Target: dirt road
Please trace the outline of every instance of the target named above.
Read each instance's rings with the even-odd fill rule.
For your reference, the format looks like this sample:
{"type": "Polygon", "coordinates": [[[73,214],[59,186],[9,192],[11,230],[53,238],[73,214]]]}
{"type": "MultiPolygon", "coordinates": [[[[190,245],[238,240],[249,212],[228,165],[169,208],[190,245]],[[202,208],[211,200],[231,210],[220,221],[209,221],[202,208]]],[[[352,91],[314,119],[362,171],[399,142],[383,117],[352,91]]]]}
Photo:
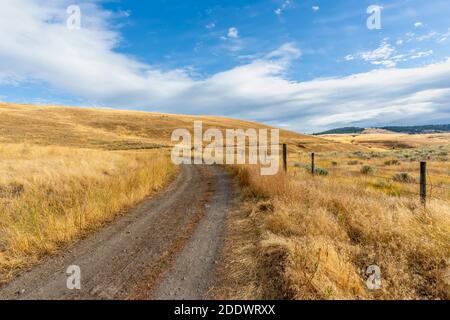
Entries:
{"type": "Polygon", "coordinates": [[[144,202],[105,228],[63,251],[59,255],[47,258],[43,263],[29,271],[24,273],[7,285],[0,288],[0,299],[201,299],[207,291],[212,280],[211,275],[218,257],[224,223],[233,202],[233,190],[231,180],[221,168],[202,166],[183,166],[178,177],[165,192],[144,202]],[[72,265],[79,266],[81,270],[81,290],[67,290],[67,268],[72,265]]]}

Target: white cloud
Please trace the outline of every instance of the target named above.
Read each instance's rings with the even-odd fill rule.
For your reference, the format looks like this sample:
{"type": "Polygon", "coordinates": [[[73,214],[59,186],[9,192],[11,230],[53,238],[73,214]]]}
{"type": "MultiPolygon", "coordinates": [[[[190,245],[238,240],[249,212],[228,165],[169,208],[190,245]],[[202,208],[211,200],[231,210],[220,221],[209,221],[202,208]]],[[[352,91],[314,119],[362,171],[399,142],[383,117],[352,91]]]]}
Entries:
{"type": "Polygon", "coordinates": [[[229,28],[227,36],[230,38],[238,38],[239,36],[238,29],[234,27],[230,27],[232,28],[229,28]]]}
{"type": "Polygon", "coordinates": [[[285,0],[287,1],[284,1],[280,7],[275,10],[274,9],[275,14],[280,15],[289,7],[291,3],[290,0],[285,0]]]}
{"type": "Polygon", "coordinates": [[[414,23],[414,26],[417,27],[422,27],[423,25],[423,23],[421,22],[418,22],[414,23]]]}
{"type": "Polygon", "coordinates": [[[450,37],[450,27],[447,32],[443,34],[441,34],[438,40],[438,42],[442,43],[443,42],[447,41],[450,37]]]}
{"type": "MultiPolygon", "coordinates": [[[[389,39],[385,39],[378,48],[371,51],[361,52],[355,55],[348,55],[343,58],[347,61],[351,61],[356,59],[356,57],[364,61],[376,66],[380,66],[384,67],[391,68],[395,67],[399,62],[404,62],[416,59],[427,57],[433,54],[433,50],[423,51],[418,51],[414,49],[408,52],[404,53],[399,53],[396,48],[390,45],[387,41],[389,39]]],[[[397,45],[403,44],[402,40],[398,40],[397,45]]]]}
{"type": "Polygon", "coordinates": [[[378,61],[383,60],[387,60],[395,51],[395,50],[389,43],[385,42],[383,42],[380,47],[372,51],[363,52],[360,54],[363,60],[370,62],[378,61]]]}
{"type": "MultiPolygon", "coordinates": [[[[95,103],[115,107],[140,107],[154,111],[197,114],[217,114],[267,122],[275,125],[282,124],[301,131],[319,130],[342,125],[384,123],[422,123],[435,120],[441,122],[450,121],[450,60],[418,68],[403,69],[389,68],[350,76],[299,82],[291,80],[286,76],[291,62],[301,57],[301,51],[293,43],[287,43],[278,49],[254,59],[247,63],[199,80],[191,77],[189,71],[177,69],[164,71],[114,51],[120,40],[120,35],[111,31],[107,23],[112,14],[93,6],[83,6],[83,27],[80,31],[72,32],[65,27],[65,6],[69,1],[15,0],[0,9],[0,78],[13,79],[18,83],[37,81],[95,103]]],[[[353,56],[359,58],[364,57],[370,62],[380,62],[420,55],[420,52],[409,52],[402,57],[390,46],[384,44],[377,50],[353,56]]]]}
{"type": "Polygon", "coordinates": [[[320,10],[320,7],[318,6],[312,6],[312,10],[316,12],[320,10]]]}
{"type": "Polygon", "coordinates": [[[343,58],[347,61],[351,61],[355,60],[355,56],[353,55],[348,55],[343,58]]]}
{"type": "Polygon", "coordinates": [[[403,44],[404,43],[421,42],[430,41],[434,41],[438,43],[441,43],[446,41],[450,36],[450,27],[449,29],[443,32],[431,31],[420,35],[415,33],[411,32],[406,33],[403,37],[398,40],[399,41],[403,44]]]}
{"type": "Polygon", "coordinates": [[[432,50],[417,52],[414,49],[411,53],[411,59],[416,59],[429,56],[433,54],[434,53],[433,50],[432,50]]]}
{"type": "Polygon", "coordinates": [[[90,4],[81,2],[82,14],[82,30],[72,31],[66,28],[66,7],[71,3],[68,1],[16,0],[3,5],[0,13],[0,69],[16,78],[25,77],[29,80],[44,81],[73,94],[105,103],[126,103],[135,104],[147,100],[149,96],[160,99],[186,88],[191,81],[182,70],[173,70],[169,72],[163,72],[129,57],[113,52],[120,42],[120,35],[109,30],[107,22],[113,15],[90,4]]]}
{"type": "Polygon", "coordinates": [[[216,24],[212,22],[213,23],[210,23],[205,26],[207,30],[208,29],[212,29],[215,28],[216,24]]]}
{"type": "Polygon", "coordinates": [[[436,38],[439,34],[436,32],[433,31],[426,34],[419,36],[416,37],[416,41],[420,42],[436,38]]]}
{"type": "Polygon", "coordinates": [[[360,58],[367,62],[368,62],[374,65],[381,65],[387,67],[394,67],[396,64],[395,60],[390,60],[391,56],[395,53],[395,49],[387,42],[383,42],[378,48],[372,51],[363,52],[359,54],[360,58]]]}

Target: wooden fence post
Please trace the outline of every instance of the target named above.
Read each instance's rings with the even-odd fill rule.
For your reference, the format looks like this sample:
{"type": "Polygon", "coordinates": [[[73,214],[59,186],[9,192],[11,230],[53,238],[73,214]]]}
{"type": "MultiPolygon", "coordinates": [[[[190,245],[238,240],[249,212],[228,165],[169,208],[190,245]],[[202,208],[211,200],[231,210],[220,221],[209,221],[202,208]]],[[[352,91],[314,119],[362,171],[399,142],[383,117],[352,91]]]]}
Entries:
{"type": "Polygon", "coordinates": [[[427,193],[426,178],[426,167],[427,163],[424,161],[423,160],[420,164],[420,198],[421,202],[425,204],[426,202],[427,193]]]}
{"type": "Polygon", "coordinates": [[[283,144],[283,165],[284,171],[286,174],[287,170],[287,145],[285,144],[283,144]]]}
{"type": "Polygon", "coordinates": [[[312,153],[311,156],[311,174],[314,175],[315,173],[315,153],[312,153]]]}

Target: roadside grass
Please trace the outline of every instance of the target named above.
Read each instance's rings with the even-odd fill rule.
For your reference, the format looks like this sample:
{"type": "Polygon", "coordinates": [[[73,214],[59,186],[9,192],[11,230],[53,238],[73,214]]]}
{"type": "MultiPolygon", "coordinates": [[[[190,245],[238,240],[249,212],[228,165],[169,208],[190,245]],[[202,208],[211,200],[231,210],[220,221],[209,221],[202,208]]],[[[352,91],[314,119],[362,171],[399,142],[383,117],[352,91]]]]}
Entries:
{"type": "MultiPolygon", "coordinates": [[[[427,161],[427,174],[428,196],[432,198],[450,201],[450,163],[446,157],[450,149],[450,141],[443,145],[437,145],[405,150],[364,151],[350,152],[316,152],[316,167],[327,171],[329,176],[345,185],[350,184],[354,181],[364,181],[366,186],[391,196],[403,196],[418,197],[420,176],[420,161],[427,161]]],[[[289,163],[298,171],[310,171],[310,154],[303,152],[289,154],[289,163]]]]}
{"type": "Polygon", "coordinates": [[[236,241],[227,249],[225,275],[222,289],[218,289],[218,297],[227,299],[251,297],[266,299],[450,299],[450,287],[449,278],[450,270],[450,202],[439,200],[430,200],[425,209],[416,198],[399,196],[393,197],[368,187],[366,179],[352,179],[347,185],[332,176],[314,178],[302,171],[264,177],[258,174],[258,168],[249,166],[235,166],[232,171],[245,191],[244,214],[231,220],[231,234],[236,241]],[[372,264],[381,268],[382,286],[380,290],[370,291],[366,285],[366,270],[372,264]],[[242,232],[251,232],[243,240],[242,232]],[[244,273],[243,280],[238,277],[244,273]]]}
{"type": "Polygon", "coordinates": [[[40,146],[24,144],[4,144],[0,145],[0,283],[10,280],[18,270],[36,263],[45,255],[54,253],[59,249],[91,232],[100,228],[119,214],[141,201],[146,197],[162,189],[177,170],[169,159],[169,154],[158,151],[120,151],[116,152],[69,147],[49,146],[40,146]]]}

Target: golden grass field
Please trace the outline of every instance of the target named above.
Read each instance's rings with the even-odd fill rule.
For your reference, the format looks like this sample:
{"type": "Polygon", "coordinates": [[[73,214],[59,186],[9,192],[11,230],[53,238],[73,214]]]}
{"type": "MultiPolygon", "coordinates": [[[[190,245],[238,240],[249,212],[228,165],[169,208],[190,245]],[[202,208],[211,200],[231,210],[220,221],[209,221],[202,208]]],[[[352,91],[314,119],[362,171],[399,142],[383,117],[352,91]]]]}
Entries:
{"type": "Polygon", "coordinates": [[[167,156],[154,151],[137,152],[133,151],[117,152],[69,147],[1,143],[0,148],[0,282],[11,279],[15,271],[35,263],[46,254],[54,253],[60,248],[78,239],[89,232],[99,228],[125,210],[133,206],[149,195],[160,190],[175,171],[167,156]]]}
{"type": "MultiPolygon", "coordinates": [[[[376,134],[363,136],[315,137],[282,131],[280,140],[288,144],[289,171],[272,177],[261,177],[257,167],[237,166],[230,168],[244,191],[242,209],[232,215],[228,227],[221,285],[214,290],[215,297],[251,299],[260,298],[285,299],[450,299],[450,194],[449,135],[396,135],[376,134]],[[421,159],[428,162],[428,181],[432,186],[426,208],[420,203],[418,193],[418,164],[421,159]],[[368,291],[365,282],[368,265],[379,265],[382,273],[382,290],[368,291]],[[316,152],[316,177],[309,174],[310,152],[316,152]]],[[[160,190],[177,171],[169,160],[170,135],[175,128],[192,129],[194,120],[204,120],[204,128],[263,128],[261,124],[217,117],[199,117],[126,111],[0,104],[0,281],[7,281],[19,270],[32,264],[103,225],[147,196],[160,190]]]]}
{"type": "MultiPolygon", "coordinates": [[[[267,127],[260,124],[217,117],[193,117],[131,111],[35,106],[0,103],[0,283],[12,278],[18,270],[36,263],[44,256],[52,253],[101,226],[148,196],[162,189],[177,170],[170,160],[171,132],[178,128],[193,129],[193,120],[202,120],[205,128],[254,128],[267,127]]],[[[347,149],[346,145],[284,131],[281,138],[297,143],[300,148],[317,147],[323,150],[334,150],[347,149]]]]}
{"type": "Polygon", "coordinates": [[[344,134],[324,135],[318,136],[328,140],[345,143],[350,145],[366,147],[375,150],[398,149],[410,149],[433,145],[448,145],[450,140],[450,133],[419,134],[415,135],[411,135],[407,134],[390,132],[380,133],[367,130],[367,133],[359,134],[344,134]]]}
{"type": "MultiPolygon", "coordinates": [[[[375,144],[364,142],[364,148],[359,151],[335,152],[316,152],[316,176],[310,174],[311,156],[309,152],[290,150],[288,175],[282,173],[273,177],[263,177],[257,174],[257,168],[246,166],[234,166],[231,171],[245,190],[245,203],[242,212],[235,213],[228,230],[224,284],[213,293],[220,298],[247,299],[251,298],[270,299],[450,299],[450,164],[448,160],[450,149],[450,135],[372,135],[375,144]],[[419,161],[427,161],[428,172],[428,199],[425,207],[419,200],[419,161]],[[368,276],[364,273],[370,265],[379,265],[382,275],[382,290],[369,290],[365,282],[368,276]],[[389,140],[396,142],[393,147],[389,140]]],[[[353,137],[342,135],[332,139],[347,144],[353,137]]]]}

